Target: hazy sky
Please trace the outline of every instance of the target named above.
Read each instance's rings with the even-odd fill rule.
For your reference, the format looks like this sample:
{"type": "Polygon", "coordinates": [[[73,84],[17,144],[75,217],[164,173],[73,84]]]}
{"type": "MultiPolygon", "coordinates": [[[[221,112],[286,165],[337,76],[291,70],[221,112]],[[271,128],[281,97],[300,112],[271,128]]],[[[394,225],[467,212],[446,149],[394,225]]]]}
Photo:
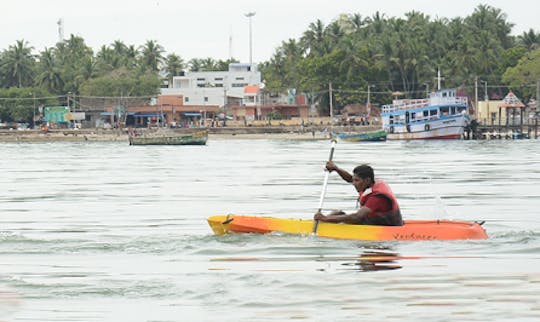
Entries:
{"type": "Polygon", "coordinates": [[[532,28],[540,33],[540,6],[537,0],[490,0],[480,1],[464,0],[442,1],[414,0],[265,0],[133,0],[129,1],[107,0],[1,0],[0,39],[0,50],[6,49],[18,40],[24,39],[38,51],[54,46],[58,39],[58,19],[63,18],[65,39],[71,34],[83,37],[88,45],[95,50],[116,40],[122,40],[127,44],[142,45],[148,40],[155,40],[165,48],[166,53],[176,53],[184,59],[211,57],[215,59],[226,59],[231,55],[243,62],[249,62],[249,20],[243,14],[250,12],[257,12],[252,19],[253,41],[253,62],[268,60],[281,42],[291,38],[299,38],[312,22],[321,19],[326,25],[343,13],[358,13],[364,16],[372,16],[377,10],[389,17],[403,17],[404,13],[414,10],[428,14],[432,17],[464,17],[471,14],[479,4],[486,4],[502,10],[507,16],[507,21],[515,24],[513,34],[519,34],[532,28]]]}

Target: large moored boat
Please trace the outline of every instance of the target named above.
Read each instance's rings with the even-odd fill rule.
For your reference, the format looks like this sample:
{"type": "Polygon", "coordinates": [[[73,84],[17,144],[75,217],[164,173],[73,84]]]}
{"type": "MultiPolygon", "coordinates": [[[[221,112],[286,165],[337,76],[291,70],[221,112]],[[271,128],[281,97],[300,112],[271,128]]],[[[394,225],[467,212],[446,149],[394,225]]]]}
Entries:
{"type": "Polygon", "coordinates": [[[463,96],[456,96],[456,91],[452,89],[444,89],[431,93],[430,98],[422,99],[394,99],[392,104],[382,106],[382,118],[383,128],[387,133],[387,140],[436,139],[461,139],[465,128],[469,121],[468,108],[468,98],[463,96]]]}

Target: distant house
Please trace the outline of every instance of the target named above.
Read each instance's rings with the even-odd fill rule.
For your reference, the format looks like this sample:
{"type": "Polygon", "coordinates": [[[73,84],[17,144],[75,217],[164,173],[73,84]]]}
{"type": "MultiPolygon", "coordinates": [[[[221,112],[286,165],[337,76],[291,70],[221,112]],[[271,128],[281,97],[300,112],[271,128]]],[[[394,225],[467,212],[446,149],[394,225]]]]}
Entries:
{"type": "Polygon", "coordinates": [[[352,117],[356,116],[365,117],[380,117],[380,107],[374,104],[369,104],[372,106],[369,108],[364,104],[349,104],[351,105],[347,105],[342,109],[341,114],[345,117],[352,117]]]}
{"type": "Polygon", "coordinates": [[[206,119],[211,119],[217,116],[219,109],[219,105],[183,105],[184,100],[182,95],[161,95],[151,104],[144,104],[124,107],[122,106],[112,106],[108,107],[106,112],[99,113],[107,123],[120,126],[129,126],[144,127],[154,125],[158,126],[178,127],[197,126],[206,125],[206,119]]]}
{"type": "Polygon", "coordinates": [[[174,76],[171,83],[168,88],[161,88],[161,95],[167,96],[174,95],[183,97],[183,106],[195,105],[199,106],[214,105],[221,107],[226,107],[232,105],[241,105],[245,104],[252,105],[256,104],[260,101],[258,90],[255,96],[253,91],[245,91],[246,87],[258,86],[261,82],[261,74],[257,69],[256,65],[236,63],[231,63],[227,71],[193,72],[185,72],[179,76],[174,76]]]}
{"type": "Polygon", "coordinates": [[[511,91],[501,100],[497,100],[479,101],[478,104],[477,119],[481,124],[490,125],[499,125],[497,124],[506,125],[506,124],[515,125],[521,123],[523,119],[528,117],[525,112],[527,110],[527,106],[521,102],[521,100],[511,91]]]}

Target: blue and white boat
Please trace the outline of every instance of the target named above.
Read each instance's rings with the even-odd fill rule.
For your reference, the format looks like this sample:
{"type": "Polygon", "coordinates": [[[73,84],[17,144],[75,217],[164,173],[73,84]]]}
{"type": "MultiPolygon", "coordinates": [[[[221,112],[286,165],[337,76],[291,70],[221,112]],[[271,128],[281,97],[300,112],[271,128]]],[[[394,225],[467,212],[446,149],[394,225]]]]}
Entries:
{"type": "Polygon", "coordinates": [[[383,105],[381,113],[383,128],[387,133],[387,140],[393,140],[434,139],[458,139],[462,138],[465,126],[469,123],[468,106],[468,98],[464,96],[456,96],[456,91],[452,89],[443,89],[432,93],[428,99],[394,99],[391,105],[383,105]]]}

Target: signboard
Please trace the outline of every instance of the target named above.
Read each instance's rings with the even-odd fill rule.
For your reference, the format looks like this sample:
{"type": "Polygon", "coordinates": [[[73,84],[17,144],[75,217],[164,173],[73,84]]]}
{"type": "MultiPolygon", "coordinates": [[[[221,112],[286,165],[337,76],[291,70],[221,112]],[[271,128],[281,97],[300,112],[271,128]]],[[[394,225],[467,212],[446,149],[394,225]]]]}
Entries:
{"type": "Polygon", "coordinates": [[[64,119],[68,121],[80,121],[85,120],[85,113],[83,112],[70,112],[72,113],[67,113],[64,115],[64,119]]]}
{"type": "Polygon", "coordinates": [[[69,112],[69,107],[63,106],[50,106],[44,108],[44,118],[46,122],[57,123],[63,123],[68,121],[65,117],[69,112]]]}

